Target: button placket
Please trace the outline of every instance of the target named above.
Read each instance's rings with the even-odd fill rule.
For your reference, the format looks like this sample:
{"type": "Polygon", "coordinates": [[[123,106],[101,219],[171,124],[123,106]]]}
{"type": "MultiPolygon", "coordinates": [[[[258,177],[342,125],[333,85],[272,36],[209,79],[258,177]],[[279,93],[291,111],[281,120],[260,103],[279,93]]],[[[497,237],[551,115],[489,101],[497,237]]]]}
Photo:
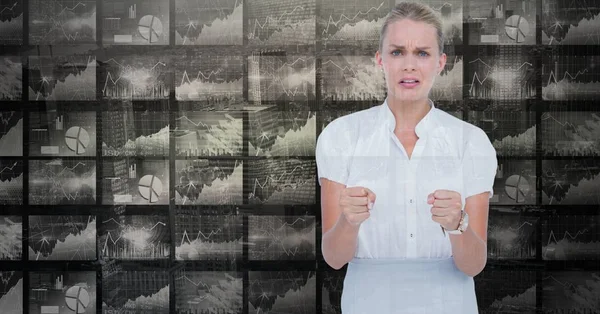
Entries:
{"type": "Polygon", "coordinates": [[[408,173],[409,179],[407,183],[407,193],[406,195],[408,199],[407,218],[407,257],[416,257],[416,236],[417,222],[415,186],[416,184],[416,173],[414,167],[414,160],[410,160],[408,163],[408,173]]]}

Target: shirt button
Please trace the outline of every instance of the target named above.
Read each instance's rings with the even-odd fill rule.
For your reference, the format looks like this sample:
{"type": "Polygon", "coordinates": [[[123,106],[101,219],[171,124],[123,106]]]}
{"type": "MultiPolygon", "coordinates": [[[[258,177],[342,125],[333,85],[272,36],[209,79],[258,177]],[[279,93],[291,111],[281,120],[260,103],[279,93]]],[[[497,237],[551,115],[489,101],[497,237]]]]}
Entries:
{"type": "Polygon", "coordinates": [[[412,234],[411,232],[410,237],[413,238],[414,236],[413,232],[412,234]]]}
{"type": "Polygon", "coordinates": [[[408,201],[412,204],[413,203],[413,199],[411,199],[408,201]]]}

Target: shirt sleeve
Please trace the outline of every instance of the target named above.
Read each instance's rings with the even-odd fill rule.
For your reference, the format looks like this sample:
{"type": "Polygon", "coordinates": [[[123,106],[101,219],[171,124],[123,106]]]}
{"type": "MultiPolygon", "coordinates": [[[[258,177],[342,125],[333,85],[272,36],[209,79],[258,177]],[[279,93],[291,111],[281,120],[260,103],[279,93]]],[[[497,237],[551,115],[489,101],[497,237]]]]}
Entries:
{"type": "Polygon", "coordinates": [[[485,192],[489,192],[489,198],[492,198],[494,194],[493,187],[498,165],[497,155],[496,151],[485,132],[477,126],[471,133],[466,145],[462,161],[463,171],[463,176],[465,199],[473,195],[485,192]]]}
{"type": "Polygon", "coordinates": [[[334,120],[325,127],[317,139],[315,156],[316,160],[319,185],[322,185],[321,178],[325,178],[345,185],[347,181],[349,172],[348,170],[350,157],[350,130],[343,130],[343,121],[338,120],[334,120]]]}

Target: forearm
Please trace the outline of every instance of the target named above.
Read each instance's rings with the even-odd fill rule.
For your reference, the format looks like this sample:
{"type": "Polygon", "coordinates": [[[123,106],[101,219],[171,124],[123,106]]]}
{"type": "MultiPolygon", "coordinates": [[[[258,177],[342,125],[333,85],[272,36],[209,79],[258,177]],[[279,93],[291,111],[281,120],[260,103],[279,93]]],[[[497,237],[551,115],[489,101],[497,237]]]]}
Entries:
{"type": "Polygon", "coordinates": [[[468,227],[462,235],[449,235],[452,247],[452,253],[456,266],[463,272],[469,276],[474,277],[484,269],[487,261],[487,244],[474,232],[472,228],[468,227]]]}
{"type": "Polygon", "coordinates": [[[334,226],[323,235],[322,240],[322,253],[324,258],[328,265],[337,270],[341,268],[354,257],[356,250],[358,232],[360,225],[356,226],[352,225],[341,215],[334,226]]]}

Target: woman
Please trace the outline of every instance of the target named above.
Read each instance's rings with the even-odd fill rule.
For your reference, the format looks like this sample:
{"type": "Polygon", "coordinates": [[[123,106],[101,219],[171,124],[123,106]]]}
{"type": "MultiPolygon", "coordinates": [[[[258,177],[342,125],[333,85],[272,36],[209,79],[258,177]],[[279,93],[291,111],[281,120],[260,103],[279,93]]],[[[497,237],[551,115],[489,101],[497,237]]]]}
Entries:
{"type": "Polygon", "coordinates": [[[415,3],[399,3],[389,15],[382,28],[379,49],[375,55],[378,65],[386,75],[387,97],[383,104],[335,119],[322,132],[317,141],[316,157],[321,194],[323,231],[322,250],[326,263],[337,270],[348,264],[343,287],[341,306],[343,314],[366,313],[454,313],[470,314],[478,313],[473,277],[480,273],[486,265],[489,199],[493,194],[493,183],[497,166],[496,152],[485,133],[479,128],[438,109],[428,96],[436,77],[445,68],[446,56],[443,52],[443,34],[440,20],[429,7],[415,3]]]}

